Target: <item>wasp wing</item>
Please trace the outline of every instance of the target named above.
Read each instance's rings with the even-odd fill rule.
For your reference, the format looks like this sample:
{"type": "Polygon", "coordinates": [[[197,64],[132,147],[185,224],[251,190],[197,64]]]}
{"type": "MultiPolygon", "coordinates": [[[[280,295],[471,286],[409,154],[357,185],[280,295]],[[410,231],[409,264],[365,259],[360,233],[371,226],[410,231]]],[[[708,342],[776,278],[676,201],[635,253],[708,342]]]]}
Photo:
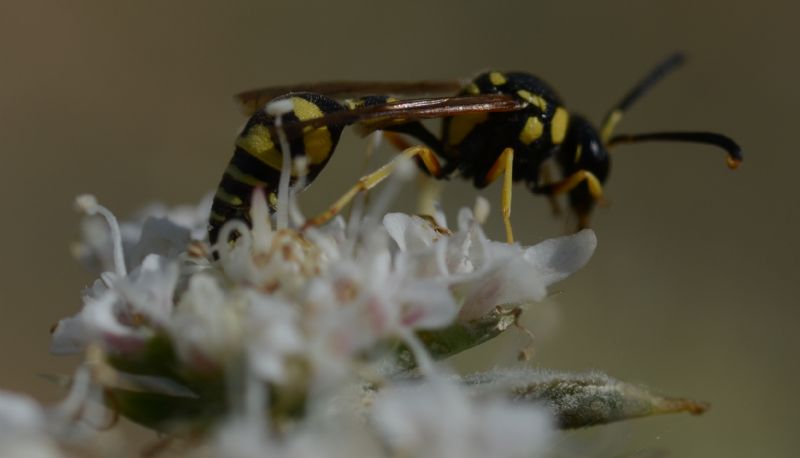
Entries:
{"type": "Polygon", "coordinates": [[[235,96],[245,113],[249,116],[275,98],[282,95],[295,92],[313,92],[335,98],[341,98],[356,97],[366,95],[420,95],[458,92],[464,85],[463,81],[450,80],[452,81],[425,81],[403,82],[369,81],[336,81],[275,86],[247,91],[240,93],[235,96]]]}
{"type": "Polygon", "coordinates": [[[284,126],[285,131],[291,136],[300,134],[309,128],[316,128],[331,125],[347,126],[359,123],[369,131],[385,129],[392,126],[405,124],[424,119],[443,118],[461,115],[494,112],[507,112],[519,110],[527,106],[527,102],[515,97],[504,94],[489,94],[489,95],[438,97],[411,99],[366,106],[360,106],[351,110],[346,110],[327,114],[321,117],[295,122],[287,122],[284,126]]]}

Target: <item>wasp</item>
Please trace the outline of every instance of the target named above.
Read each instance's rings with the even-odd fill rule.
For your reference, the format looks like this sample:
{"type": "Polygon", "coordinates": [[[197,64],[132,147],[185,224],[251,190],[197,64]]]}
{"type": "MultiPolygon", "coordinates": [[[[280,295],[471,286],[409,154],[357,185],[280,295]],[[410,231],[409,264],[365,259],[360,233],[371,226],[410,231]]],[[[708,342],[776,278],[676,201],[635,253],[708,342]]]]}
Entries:
{"type": "MultiPolygon", "coordinates": [[[[522,181],[532,193],[551,197],[567,194],[571,209],[577,217],[579,227],[587,227],[593,207],[603,199],[603,185],[608,178],[611,160],[609,149],[619,144],[655,141],[670,141],[708,144],[725,150],[729,167],[734,168],[742,161],[741,149],[733,140],[722,134],[698,131],[674,131],[616,135],[614,131],[626,111],[658,82],[684,62],[684,56],[677,52],[661,62],[633,87],[608,113],[598,129],[583,116],[569,111],[555,91],[541,79],[529,73],[487,71],[465,84],[457,81],[369,82],[339,81],[274,87],[241,93],[237,97],[250,118],[236,141],[236,147],[216,193],[210,216],[209,233],[211,244],[215,243],[222,225],[233,218],[249,222],[250,197],[255,187],[264,188],[272,212],[276,210],[278,185],[283,164],[283,148],[278,136],[283,135],[292,158],[304,157],[306,165],[302,170],[292,170],[290,186],[309,185],[330,160],[344,127],[356,126],[364,133],[381,130],[404,149],[403,155],[414,159],[422,171],[437,179],[445,179],[457,174],[482,189],[502,176],[502,213],[508,241],[512,243],[511,211],[512,183],[522,181]],[[290,100],[292,111],[280,116],[280,123],[262,107],[277,100],[290,100]],[[442,119],[440,135],[435,135],[421,121],[434,118],[442,119]],[[560,170],[560,179],[552,181],[546,168],[553,161],[560,170]],[[456,93],[456,95],[430,97],[429,93],[456,93]],[[420,144],[412,146],[403,136],[411,137],[420,144]]],[[[307,221],[308,225],[321,225],[338,213],[357,193],[370,189],[392,172],[391,163],[361,179],[326,211],[307,221]]]]}

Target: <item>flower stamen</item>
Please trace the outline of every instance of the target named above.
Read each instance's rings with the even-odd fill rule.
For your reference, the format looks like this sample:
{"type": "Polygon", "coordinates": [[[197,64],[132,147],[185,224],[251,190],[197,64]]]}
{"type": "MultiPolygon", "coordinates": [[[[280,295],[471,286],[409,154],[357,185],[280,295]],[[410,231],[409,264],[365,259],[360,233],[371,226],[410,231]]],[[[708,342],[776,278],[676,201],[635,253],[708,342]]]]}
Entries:
{"type": "Polygon", "coordinates": [[[121,232],[117,219],[110,210],[99,204],[94,196],[89,194],[83,194],[76,198],[75,203],[78,210],[89,215],[98,215],[104,218],[109,227],[113,249],[114,266],[117,275],[123,277],[127,275],[127,270],[125,264],[121,232]]]}

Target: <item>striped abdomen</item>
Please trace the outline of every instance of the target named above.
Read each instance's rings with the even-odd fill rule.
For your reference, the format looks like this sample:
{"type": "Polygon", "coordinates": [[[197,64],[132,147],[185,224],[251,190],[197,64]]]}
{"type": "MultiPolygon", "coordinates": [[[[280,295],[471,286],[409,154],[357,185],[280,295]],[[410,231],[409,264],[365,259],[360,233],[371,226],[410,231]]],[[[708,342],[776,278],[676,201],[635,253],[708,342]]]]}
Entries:
{"type": "MultiPolygon", "coordinates": [[[[250,119],[237,139],[234,154],[225,171],[214,198],[209,221],[209,240],[212,245],[216,242],[221,227],[229,220],[238,219],[250,223],[250,202],[253,191],[257,186],[264,190],[272,211],[276,209],[278,188],[283,160],[280,142],[274,128],[275,118],[260,109],[250,119]]],[[[307,160],[307,168],[304,183],[310,184],[329,160],[341,134],[342,126],[329,125],[320,127],[306,126],[302,132],[288,138],[292,157],[305,156],[307,160]]],[[[310,93],[293,93],[276,99],[291,99],[293,106],[293,111],[282,116],[283,124],[289,126],[294,122],[322,117],[326,114],[346,109],[337,102],[322,95],[310,93]]],[[[289,185],[294,185],[300,177],[293,171],[289,185]]],[[[292,131],[287,126],[287,134],[292,131]]]]}

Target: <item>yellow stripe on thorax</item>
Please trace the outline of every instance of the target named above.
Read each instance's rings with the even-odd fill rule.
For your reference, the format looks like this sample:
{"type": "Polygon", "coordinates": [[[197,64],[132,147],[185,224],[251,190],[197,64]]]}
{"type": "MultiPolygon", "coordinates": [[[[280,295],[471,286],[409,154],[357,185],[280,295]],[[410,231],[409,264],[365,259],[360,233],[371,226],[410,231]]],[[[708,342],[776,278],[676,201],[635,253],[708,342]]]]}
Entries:
{"type": "Polygon", "coordinates": [[[500,86],[506,84],[507,81],[506,76],[499,72],[491,72],[489,75],[489,79],[492,85],[496,86],[500,86]]]}
{"type": "Polygon", "coordinates": [[[528,145],[536,140],[541,137],[543,130],[543,125],[541,121],[536,116],[530,116],[527,120],[524,126],[519,135],[519,139],[523,144],[528,145]]]}
{"type": "Polygon", "coordinates": [[[517,95],[524,100],[539,108],[544,113],[547,109],[547,103],[545,99],[539,95],[535,95],[530,92],[526,90],[518,90],[517,95]]]}
{"type": "Polygon", "coordinates": [[[551,139],[554,144],[559,144],[563,142],[567,130],[569,119],[569,114],[563,107],[557,107],[553,116],[551,123],[551,139]]]}

